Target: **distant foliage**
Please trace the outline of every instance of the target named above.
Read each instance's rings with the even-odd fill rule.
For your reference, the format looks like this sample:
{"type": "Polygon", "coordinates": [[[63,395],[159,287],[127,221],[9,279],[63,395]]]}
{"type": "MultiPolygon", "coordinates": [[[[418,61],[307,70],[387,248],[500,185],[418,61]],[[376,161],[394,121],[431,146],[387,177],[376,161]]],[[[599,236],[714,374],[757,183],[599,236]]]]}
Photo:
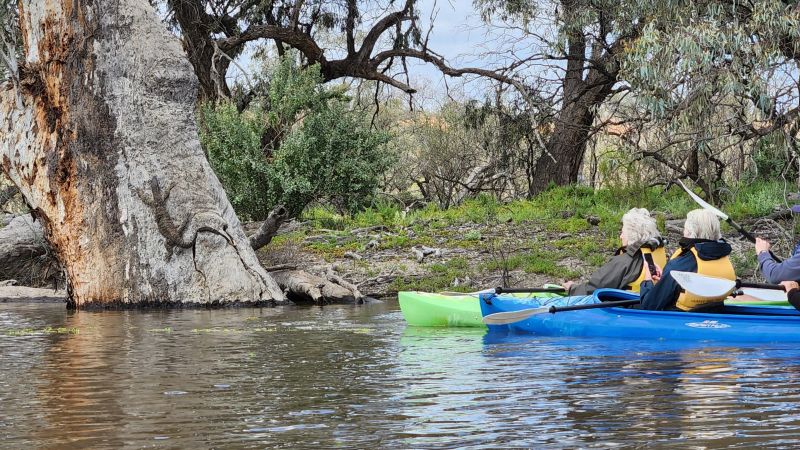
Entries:
{"type": "Polygon", "coordinates": [[[640,124],[629,133],[623,145],[657,161],[664,178],[687,177],[696,182],[712,198],[733,182],[741,181],[743,177],[775,177],[792,170],[787,164],[797,149],[797,126],[796,109],[799,90],[794,75],[800,55],[800,13],[795,2],[756,0],[744,3],[715,1],[701,2],[691,0],[686,2],[661,2],[669,8],[658,13],[647,14],[640,37],[621,57],[621,77],[628,83],[633,94],[613,113],[621,120],[640,124]]]}
{"type": "Polygon", "coordinates": [[[0,0],[0,80],[4,80],[12,75],[16,82],[17,61],[21,54],[22,49],[18,19],[18,6],[16,1],[12,0],[0,0]]]}
{"type": "Polygon", "coordinates": [[[785,136],[781,133],[774,133],[757,142],[753,154],[754,167],[748,175],[749,178],[776,179],[796,180],[798,177],[797,164],[797,160],[787,149],[791,144],[786,142],[785,136]]]}
{"type": "Polygon", "coordinates": [[[324,88],[317,66],[299,70],[289,59],[284,59],[270,76],[268,94],[240,114],[231,102],[204,105],[201,111],[201,142],[237,213],[244,219],[262,220],[276,204],[284,204],[294,217],[313,201],[328,202],[342,212],[353,212],[369,204],[379,187],[382,175],[395,160],[384,148],[389,138],[387,133],[373,130],[364,114],[350,109],[347,100],[340,91],[324,88]]]}

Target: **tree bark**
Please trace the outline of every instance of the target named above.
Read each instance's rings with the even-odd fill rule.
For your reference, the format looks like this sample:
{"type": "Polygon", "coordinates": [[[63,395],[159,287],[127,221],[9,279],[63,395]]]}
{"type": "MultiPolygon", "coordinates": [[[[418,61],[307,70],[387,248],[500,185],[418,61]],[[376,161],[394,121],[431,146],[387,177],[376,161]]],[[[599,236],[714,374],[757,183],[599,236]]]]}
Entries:
{"type": "Polygon", "coordinates": [[[212,36],[216,33],[220,32],[220,28],[228,28],[225,24],[215,21],[207,14],[205,3],[197,0],[170,0],[168,4],[174,14],[176,19],[181,25],[182,43],[199,83],[199,100],[204,101],[230,97],[230,91],[225,78],[230,62],[228,58],[222,56],[212,36]]]}
{"type": "Polygon", "coordinates": [[[616,81],[617,66],[614,54],[606,53],[602,59],[593,63],[614,65],[601,71],[596,66],[585,71],[586,37],[578,30],[569,37],[567,70],[563,83],[563,97],[562,108],[557,117],[553,131],[545,146],[545,152],[537,161],[529,195],[534,195],[546,190],[551,183],[560,186],[571,184],[577,181],[587,144],[595,118],[597,107],[602,104],[611,92],[616,81]],[[583,73],[587,72],[585,80],[583,73]]]}
{"type": "MultiPolygon", "coordinates": [[[[558,186],[571,184],[577,181],[589,137],[595,117],[595,108],[606,98],[607,94],[594,96],[584,99],[579,99],[576,103],[567,106],[562,109],[556,122],[553,132],[546,145],[546,152],[538,158],[530,185],[530,196],[543,192],[551,183],[558,186]]],[[[608,91],[613,85],[612,81],[608,86],[608,91]]]]}
{"type": "Polygon", "coordinates": [[[272,239],[278,231],[280,227],[288,218],[288,210],[282,205],[277,205],[270,213],[265,221],[261,225],[256,233],[249,237],[250,246],[256,251],[270,243],[272,239]]]}
{"type": "Polygon", "coordinates": [[[147,0],[34,0],[19,3],[24,57],[20,70],[23,107],[17,106],[15,89],[8,84],[0,93],[0,120],[4,121],[0,141],[0,163],[43,225],[46,238],[65,271],[70,303],[72,307],[224,302],[263,303],[285,300],[280,288],[261,267],[218,180],[202,153],[194,120],[197,80],[176,39],[161,25],[147,0]]]}

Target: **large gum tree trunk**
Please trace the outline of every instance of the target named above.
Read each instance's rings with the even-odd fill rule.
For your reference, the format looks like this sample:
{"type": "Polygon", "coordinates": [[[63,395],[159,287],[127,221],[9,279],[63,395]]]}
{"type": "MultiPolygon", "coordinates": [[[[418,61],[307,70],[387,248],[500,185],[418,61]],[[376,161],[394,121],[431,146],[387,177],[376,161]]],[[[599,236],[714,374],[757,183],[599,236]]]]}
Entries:
{"type": "Polygon", "coordinates": [[[607,95],[602,95],[602,99],[598,100],[592,99],[592,103],[587,105],[587,99],[582,99],[563,108],[558,117],[552,134],[545,147],[547,151],[536,161],[530,195],[534,195],[546,190],[551,183],[558,186],[568,185],[577,182],[586,148],[595,117],[594,108],[604,100],[607,95]]]}
{"type": "MultiPolygon", "coordinates": [[[[537,161],[529,191],[531,196],[546,190],[551,183],[560,186],[577,182],[588,141],[592,133],[597,110],[612,93],[620,69],[617,57],[624,49],[626,45],[640,34],[640,28],[635,28],[623,36],[613,36],[616,41],[609,46],[604,40],[611,35],[603,34],[603,47],[587,40],[591,33],[586,33],[581,29],[572,29],[567,35],[567,55],[566,70],[562,85],[563,98],[552,134],[545,146],[546,151],[537,161]],[[591,53],[591,60],[587,59],[587,53],[591,53]]],[[[569,20],[579,14],[584,6],[579,0],[560,0],[563,14],[569,20]]],[[[601,29],[609,29],[609,25],[600,14],[601,29]]]]}
{"type": "Polygon", "coordinates": [[[176,38],[163,29],[147,0],[27,0],[19,2],[24,56],[20,69],[20,89],[7,85],[0,92],[0,163],[33,210],[65,271],[71,303],[74,307],[130,305],[158,303],[272,302],[284,299],[279,287],[261,267],[220,184],[200,148],[194,117],[197,81],[176,38]]]}
{"type": "Polygon", "coordinates": [[[552,135],[545,146],[546,152],[537,160],[531,185],[529,195],[534,195],[546,190],[551,183],[560,187],[577,182],[586,148],[593,126],[596,108],[604,102],[612,90],[615,80],[603,75],[592,77],[591,71],[588,81],[581,81],[573,86],[565,82],[565,105],[558,115],[552,135]]]}

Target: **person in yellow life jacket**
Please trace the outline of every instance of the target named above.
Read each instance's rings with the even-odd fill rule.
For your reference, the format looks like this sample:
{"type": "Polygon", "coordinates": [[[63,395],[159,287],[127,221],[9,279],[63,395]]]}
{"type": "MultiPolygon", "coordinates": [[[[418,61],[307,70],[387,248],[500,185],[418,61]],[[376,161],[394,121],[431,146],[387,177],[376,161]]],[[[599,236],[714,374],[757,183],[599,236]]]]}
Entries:
{"type": "Polygon", "coordinates": [[[648,265],[644,262],[643,254],[650,254],[655,263],[663,267],[666,262],[666,253],[664,247],[664,240],[657,229],[656,222],[651,216],[647,209],[635,208],[623,215],[620,238],[622,246],[616,252],[614,257],[592,274],[589,280],[584,283],[567,282],[564,286],[569,295],[587,295],[600,288],[630,289],[638,292],[640,284],[645,278],[645,273],[649,271],[648,265]]]}
{"type": "Polygon", "coordinates": [[[684,238],[679,242],[680,247],[672,256],[660,276],[655,277],[656,283],[648,275],[641,285],[641,309],[654,310],[674,310],[687,311],[710,310],[723,304],[725,296],[718,298],[699,297],[685,292],[671,276],[671,271],[682,271],[698,273],[704,275],[735,280],[735,271],[730,260],[731,246],[721,238],[719,219],[711,212],[701,209],[689,212],[684,227],[684,238]]]}

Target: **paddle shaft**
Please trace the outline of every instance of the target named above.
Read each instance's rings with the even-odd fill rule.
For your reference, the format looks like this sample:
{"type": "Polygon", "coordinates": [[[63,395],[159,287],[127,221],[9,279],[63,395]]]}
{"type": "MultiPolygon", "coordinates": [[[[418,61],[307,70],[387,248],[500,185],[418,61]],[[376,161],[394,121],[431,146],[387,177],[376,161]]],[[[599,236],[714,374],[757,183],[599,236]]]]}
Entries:
{"type": "Polygon", "coordinates": [[[489,325],[505,325],[522,321],[527,319],[535,315],[568,311],[575,311],[589,309],[604,308],[635,305],[640,303],[640,299],[608,302],[604,302],[596,304],[569,306],[561,307],[551,306],[550,308],[544,307],[521,309],[523,310],[501,312],[489,314],[483,317],[483,322],[489,325]]]}
{"type": "Polygon", "coordinates": [[[553,314],[559,312],[576,311],[580,310],[604,308],[630,306],[642,303],[640,299],[632,299],[629,300],[605,302],[594,304],[559,307],[553,306],[547,311],[553,314]]]}
{"type": "MultiPolygon", "coordinates": [[[[678,178],[677,182],[684,190],[699,206],[713,213],[725,221],[745,238],[754,244],[756,241],[755,237],[735,222],[726,214],[712,205],[708,203],[694,193],[678,178]]],[[[781,263],[782,259],[778,257],[770,250],[769,252],[771,256],[776,262],[781,263]]]]}
{"type": "Polygon", "coordinates": [[[785,287],[783,285],[775,284],[754,283],[750,282],[744,282],[737,280],[736,288],[740,288],[742,287],[749,288],[764,289],[785,291],[785,287]]]}
{"type": "Polygon", "coordinates": [[[753,243],[755,243],[755,237],[750,233],[744,229],[737,223],[730,218],[726,218],[726,222],[748,240],[753,243]]]}
{"type": "Polygon", "coordinates": [[[562,293],[566,290],[562,288],[507,288],[497,287],[494,292],[499,295],[506,293],[562,293]]]}
{"type": "MultiPolygon", "coordinates": [[[[738,232],[746,239],[753,243],[757,242],[756,241],[755,237],[750,233],[735,222],[729,217],[725,221],[738,232]]],[[[776,262],[781,263],[783,260],[776,255],[770,250],[769,251],[770,255],[776,262]]],[[[751,285],[747,287],[752,287],[751,285]]]]}

